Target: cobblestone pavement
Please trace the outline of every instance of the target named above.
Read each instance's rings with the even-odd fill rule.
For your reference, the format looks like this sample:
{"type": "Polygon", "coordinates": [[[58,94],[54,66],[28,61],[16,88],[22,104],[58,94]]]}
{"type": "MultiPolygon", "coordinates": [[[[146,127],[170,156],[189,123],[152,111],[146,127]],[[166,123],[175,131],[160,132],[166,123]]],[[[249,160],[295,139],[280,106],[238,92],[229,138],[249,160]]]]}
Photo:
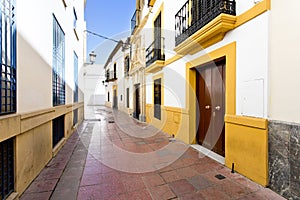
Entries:
{"type": "Polygon", "coordinates": [[[61,199],[65,200],[112,199],[119,200],[128,199],[132,200],[139,199],[145,200],[150,199],[164,200],[171,199],[213,199],[217,200],[224,199],[238,199],[245,200],[256,199],[260,200],[269,199],[285,199],[268,189],[260,186],[237,173],[231,173],[231,170],[200,153],[182,142],[174,139],[150,126],[137,122],[121,112],[116,112],[104,107],[100,107],[95,110],[95,119],[84,121],[59,152],[47,165],[39,175],[27,189],[20,198],[21,200],[34,199],[61,199]]]}

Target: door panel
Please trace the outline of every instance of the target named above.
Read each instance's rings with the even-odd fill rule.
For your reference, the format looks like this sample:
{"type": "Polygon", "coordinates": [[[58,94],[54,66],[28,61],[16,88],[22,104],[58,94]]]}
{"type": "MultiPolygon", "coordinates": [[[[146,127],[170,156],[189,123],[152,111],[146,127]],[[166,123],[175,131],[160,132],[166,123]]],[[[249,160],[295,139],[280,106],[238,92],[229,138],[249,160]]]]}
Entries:
{"type": "Polygon", "coordinates": [[[198,116],[199,122],[197,137],[198,143],[207,148],[223,156],[225,155],[225,130],[224,126],[225,104],[225,66],[224,62],[216,65],[214,64],[210,66],[204,68],[204,67],[199,68],[199,73],[197,73],[197,94],[200,112],[200,115],[198,116]]]}

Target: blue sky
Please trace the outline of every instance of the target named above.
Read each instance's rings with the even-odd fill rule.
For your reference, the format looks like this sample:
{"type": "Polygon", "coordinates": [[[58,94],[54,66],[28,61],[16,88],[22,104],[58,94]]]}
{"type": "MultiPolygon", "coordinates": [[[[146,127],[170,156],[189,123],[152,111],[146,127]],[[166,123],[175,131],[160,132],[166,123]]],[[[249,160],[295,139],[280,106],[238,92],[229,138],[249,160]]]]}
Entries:
{"type": "MultiPolygon", "coordinates": [[[[131,18],[134,13],[135,9],[135,0],[87,0],[85,12],[85,19],[87,23],[87,30],[94,32],[107,37],[113,38],[117,40],[129,36],[130,32],[130,26],[131,18]]],[[[96,36],[88,34],[87,39],[87,54],[93,50],[97,53],[97,63],[105,63],[107,57],[110,53],[112,49],[116,44],[116,43],[106,40],[104,40],[96,36]]]]}

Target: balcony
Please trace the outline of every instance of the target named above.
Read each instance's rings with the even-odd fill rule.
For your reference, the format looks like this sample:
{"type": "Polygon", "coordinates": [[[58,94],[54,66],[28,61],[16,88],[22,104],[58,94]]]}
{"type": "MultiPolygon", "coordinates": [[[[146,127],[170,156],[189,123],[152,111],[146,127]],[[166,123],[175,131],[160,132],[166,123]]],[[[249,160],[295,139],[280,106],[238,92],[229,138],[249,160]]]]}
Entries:
{"type": "Polygon", "coordinates": [[[165,40],[162,36],[161,38],[155,39],[151,44],[146,50],[146,67],[148,68],[147,71],[149,71],[150,67],[152,72],[160,70],[160,68],[162,68],[164,64],[165,58],[165,40]]]}
{"type": "Polygon", "coordinates": [[[139,25],[140,21],[140,10],[136,10],[133,15],[131,21],[131,32],[132,36],[135,30],[139,25]]]}
{"type": "Polygon", "coordinates": [[[198,43],[197,44],[205,48],[213,44],[218,41],[222,40],[226,32],[233,29],[236,19],[236,8],[235,10],[236,5],[235,0],[188,0],[175,16],[175,40],[176,46],[175,51],[178,52],[186,53],[190,50],[195,48],[194,44],[198,43]],[[187,45],[188,49],[183,48],[187,45]],[[212,38],[216,41],[211,41],[212,38]]]}
{"type": "Polygon", "coordinates": [[[105,82],[111,82],[117,80],[116,71],[107,71],[106,74],[106,78],[105,82]]]}
{"type": "Polygon", "coordinates": [[[148,5],[149,7],[153,7],[156,0],[148,0],[148,5]]]}

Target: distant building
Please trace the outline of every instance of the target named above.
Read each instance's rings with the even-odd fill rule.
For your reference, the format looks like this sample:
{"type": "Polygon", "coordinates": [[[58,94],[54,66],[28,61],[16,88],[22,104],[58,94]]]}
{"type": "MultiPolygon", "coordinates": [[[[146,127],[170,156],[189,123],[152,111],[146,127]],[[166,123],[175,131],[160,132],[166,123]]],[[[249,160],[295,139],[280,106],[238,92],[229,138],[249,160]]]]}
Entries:
{"type": "Polygon", "coordinates": [[[299,115],[300,107],[298,103],[299,95],[296,89],[300,84],[299,74],[300,70],[297,66],[297,48],[300,43],[299,37],[300,29],[296,24],[300,17],[297,10],[300,4],[296,0],[285,4],[278,0],[263,0],[259,1],[247,0],[240,1],[228,0],[180,0],[175,3],[171,0],[136,0],[136,10],[132,18],[132,33],[131,38],[132,48],[129,74],[132,79],[133,95],[133,116],[143,121],[145,117],[147,122],[180,139],[189,144],[197,144],[196,148],[209,150],[211,155],[220,162],[230,168],[234,165],[236,171],[264,186],[268,186],[285,197],[290,198],[300,197],[299,187],[300,183],[299,177],[300,173],[299,169],[300,121],[299,115]]]}
{"type": "Polygon", "coordinates": [[[105,81],[103,82],[105,86],[105,95],[106,93],[105,105],[109,107],[123,111],[130,114],[132,106],[130,102],[132,98],[132,89],[131,84],[132,86],[132,81],[129,77],[130,57],[130,49],[127,44],[127,42],[119,41],[119,42],[112,51],[107,60],[104,66],[105,74],[105,81]]]}
{"type": "Polygon", "coordinates": [[[84,19],[85,0],[72,1],[68,0],[52,1],[28,0],[1,0],[0,31],[1,64],[0,73],[1,90],[0,109],[0,158],[1,162],[0,199],[4,199],[11,195],[21,195],[28,186],[63,145],[83,119],[83,94],[79,88],[79,80],[78,75],[84,61],[85,49],[85,41],[84,32],[86,25],[84,19]]]}

